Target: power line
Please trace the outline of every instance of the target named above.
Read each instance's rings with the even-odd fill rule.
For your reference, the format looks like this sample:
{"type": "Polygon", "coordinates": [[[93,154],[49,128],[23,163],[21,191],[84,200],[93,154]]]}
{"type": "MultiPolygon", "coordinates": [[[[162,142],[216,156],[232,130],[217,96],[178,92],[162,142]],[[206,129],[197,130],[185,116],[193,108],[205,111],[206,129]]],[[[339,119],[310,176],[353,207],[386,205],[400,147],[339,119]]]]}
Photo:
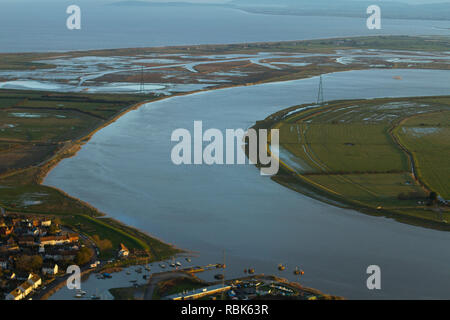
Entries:
{"type": "Polygon", "coordinates": [[[317,103],[319,105],[323,105],[324,103],[323,85],[323,83],[322,74],[320,77],[320,81],[318,94],[317,103]]]}
{"type": "Polygon", "coordinates": [[[145,89],[144,78],[144,66],[142,66],[141,73],[140,90],[139,88],[140,93],[144,93],[145,89]]]}

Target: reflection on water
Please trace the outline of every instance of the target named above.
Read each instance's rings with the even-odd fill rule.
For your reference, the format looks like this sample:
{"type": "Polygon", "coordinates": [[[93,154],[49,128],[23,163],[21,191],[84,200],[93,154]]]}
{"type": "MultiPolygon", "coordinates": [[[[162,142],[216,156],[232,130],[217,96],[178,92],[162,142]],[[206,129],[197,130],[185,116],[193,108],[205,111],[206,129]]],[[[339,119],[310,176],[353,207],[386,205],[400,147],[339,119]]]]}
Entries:
{"type": "MultiPolygon", "coordinates": [[[[294,280],[293,270],[297,265],[306,271],[301,283],[332,293],[352,298],[448,298],[450,285],[449,267],[450,257],[448,246],[450,234],[401,224],[386,218],[373,217],[328,205],[289,190],[260,175],[258,170],[251,166],[174,166],[170,160],[171,134],[175,128],[192,129],[194,120],[202,120],[204,128],[248,128],[255,122],[282,108],[315,101],[319,80],[314,78],[301,80],[219,90],[172,98],[148,104],[127,114],[95,135],[75,157],[63,160],[48,176],[45,183],[59,188],[91,204],[115,218],[146,231],[178,246],[199,252],[198,264],[216,263],[222,261],[222,250],[226,249],[227,277],[243,276],[243,270],[253,266],[257,273],[280,274],[294,280]],[[369,291],[366,287],[366,267],[373,264],[380,265],[382,272],[382,291],[369,291]],[[279,263],[287,264],[286,272],[276,271],[279,263]]],[[[449,94],[450,75],[448,71],[424,70],[366,70],[331,74],[324,76],[325,99],[339,99],[396,96],[438,95],[449,94]],[[401,81],[392,78],[401,75],[401,81]]]]}

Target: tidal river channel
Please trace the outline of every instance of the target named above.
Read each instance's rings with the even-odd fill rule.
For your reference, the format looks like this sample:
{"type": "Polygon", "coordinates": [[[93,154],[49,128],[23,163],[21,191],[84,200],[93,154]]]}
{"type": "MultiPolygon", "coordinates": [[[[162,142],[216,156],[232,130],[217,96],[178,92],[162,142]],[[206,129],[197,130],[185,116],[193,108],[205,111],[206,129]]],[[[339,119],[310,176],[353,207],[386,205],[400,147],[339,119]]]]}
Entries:
{"type": "MultiPolygon", "coordinates": [[[[170,157],[172,147],[171,132],[179,127],[193,130],[193,120],[202,120],[204,128],[226,129],[247,128],[275,111],[294,105],[313,102],[317,97],[318,78],[300,80],[218,90],[171,98],[148,104],[128,113],[114,123],[95,134],[75,157],[64,160],[50,172],[45,182],[89,203],[111,216],[179,247],[198,252],[198,257],[192,262],[197,265],[221,262],[224,248],[226,250],[227,278],[242,276],[244,269],[252,267],[259,273],[280,275],[294,280],[293,269],[299,265],[305,272],[301,283],[329,293],[352,298],[384,299],[395,298],[450,298],[450,233],[406,225],[387,218],[373,217],[351,210],[338,208],[315,200],[285,188],[261,175],[255,167],[247,165],[211,166],[174,166],[170,157]],[[371,291],[366,288],[366,267],[376,264],[382,268],[382,290],[371,291]],[[287,264],[287,270],[283,272],[276,270],[279,263],[287,264]]],[[[434,70],[367,70],[328,74],[323,77],[326,100],[338,99],[440,95],[450,94],[450,72],[434,70]]],[[[111,279],[111,287],[120,286],[111,279]]]]}

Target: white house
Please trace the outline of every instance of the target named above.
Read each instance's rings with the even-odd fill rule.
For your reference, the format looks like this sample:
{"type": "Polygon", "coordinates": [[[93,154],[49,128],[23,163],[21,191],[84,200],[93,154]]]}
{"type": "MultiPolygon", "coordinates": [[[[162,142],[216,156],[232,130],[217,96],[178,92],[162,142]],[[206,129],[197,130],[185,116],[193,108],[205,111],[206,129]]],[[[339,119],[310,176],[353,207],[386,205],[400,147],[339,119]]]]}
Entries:
{"type": "Polygon", "coordinates": [[[33,289],[33,285],[29,282],[27,281],[23,283],[17,288],[22,291],[24,297],[25,297],[30,293],[31,293],[33,289]]]}
{"type": "Polygon", "coordinates": [[[41,285],[42,285],[42,281],[41,277],[40,277],[36,274],[32,274],[32,276],[27,282],[31,285],[33,289],[35,289],[41,285]]]}
{"type": "Polygon", "coordinates": [[[120,249],[118,253],[118,256],[121,257],[127,257],[129,255],[129,251],[121,242],[120,247],[120,249]]]}
{"type": "Polygon", "coordinates": [[[52,221],[50,220],[45,220],[41,221],[41,226],[46,227],[50,227],[52,223],[52,221]]]}
{"type": "Polygon", "coordinates": [[[55,263],[46,263],[48,264],[44,264],[44,266],[42,268],[42,273],[45,275],[56,275],[58,272],[58,265],[55,263]]]}
{"type": "Polygon", "coordinates": [[[5,298],[7,300],[21,300],[23,299],[35,289],[42,285],[42,280],[38,275],[34,274],[30,274],[29,279],[21,284],[21,285],[8,294],[5,298]]]}
{"type": "Polygon", "coordinates": [[[0,258],[0,268],[4,270],[8,269],[8,265],[9,265],[8,259],[4,258],[0,258]]]}

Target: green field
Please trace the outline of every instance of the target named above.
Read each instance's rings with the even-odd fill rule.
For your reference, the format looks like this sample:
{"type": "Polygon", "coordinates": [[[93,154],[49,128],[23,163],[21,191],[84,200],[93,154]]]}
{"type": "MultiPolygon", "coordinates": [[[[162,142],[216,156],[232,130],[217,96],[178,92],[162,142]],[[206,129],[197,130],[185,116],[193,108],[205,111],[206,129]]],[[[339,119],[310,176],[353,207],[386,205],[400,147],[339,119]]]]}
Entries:
{"type": "Polygon", "coordinates": [[[273,115],[267,119],[272,127],[280,129],[280,159],[283,170],[281,174],[275,179],[292,188],[292,177],[303,185],[307,185],[317,193],[342,203],[353,204],[360,208],[409,216],[445,224],[450,220],[448,207],[436,204],[429,205],[429,192],[435,192],[444,199],[450,199],[450,141],[449,137],[450,97],[431,97],[424,98],[360,100],[331,102],[326,105],[303,109],[304,106],[290,108],[285,111],[273,115]]]}
{"type": "Polygon", "coordinates": [[[450,111],[436,113],[422,114],[410,118],[403,122],[395,131],[396,136],[398,137],[402,145],[410,151],[414,158],[419,177],[429,188],[435,191],[445,199],[450,199],[450,111]]]}

